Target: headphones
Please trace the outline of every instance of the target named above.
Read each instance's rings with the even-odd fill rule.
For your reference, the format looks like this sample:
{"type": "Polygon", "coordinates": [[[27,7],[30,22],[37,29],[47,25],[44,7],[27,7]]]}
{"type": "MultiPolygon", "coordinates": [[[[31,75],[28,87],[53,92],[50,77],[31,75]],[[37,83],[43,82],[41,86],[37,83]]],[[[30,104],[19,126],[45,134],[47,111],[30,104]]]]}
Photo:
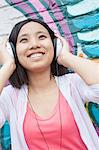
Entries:
{"type": "MultiPolygon", "coordinates": [[[[62,44],[60,39],[56,37],[54,40],[54,47],[56,50],[56,59],[57,59],[60,53],[62,48],[62,44]]],[[[12,42],[7,42],[7,44],[6,48],[8,52],[12,57],[16,57],[15,50],[15,48],[12,42]]]]}
{"type": "Polygon", "coordinates": [[[57,59],[60,53],[62,48],[62,44],[60,39],[56,37],[54,40],[54,47],[56,50],[56,59],[57,59]]]}
{"type": "Polygon", "coordinates": [[[12,42],[7,42],[6,47],[7,52],[9,53],[11,57],[14,57],[15,55],[15,50],[14,46],[12,42]]]}

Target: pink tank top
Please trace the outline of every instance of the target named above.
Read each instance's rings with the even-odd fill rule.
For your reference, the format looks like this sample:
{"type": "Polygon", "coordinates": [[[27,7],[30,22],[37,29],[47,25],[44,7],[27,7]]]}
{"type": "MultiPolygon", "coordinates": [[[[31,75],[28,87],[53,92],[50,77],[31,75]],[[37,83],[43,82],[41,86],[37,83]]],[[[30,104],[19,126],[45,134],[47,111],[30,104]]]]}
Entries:
{"type": "MultiPolygon", "coordinates": [[[[59,114],[60,116],[59,109],[59,102],[58,102],[55,108],[50,116],[45,119],[43,119],[37,115],[36,116],[38,120],[40,127],[40,128],[42,131],[46,140],[46,144],[43,137],[37,125],[37,122],[35,118],[35,114],[32,111],[28,103],[27,108],[27,110],[23,126],[23,130],[26,142],[28,146],[29,150],[60,150],[60,135],[61,131],[60,124],[60,119],[59,114]],[[47,146],[48,144],[48,148],[47,146]]],[[[72,112],[67,102],[63,96],[64,95],[60,94],[60,104],[61,116],[62,122],[61,120],[62,126],[62,143],[61,150],[87,150],[87,149],[80,136],[80,134],[77,126],[72,112]]]]}

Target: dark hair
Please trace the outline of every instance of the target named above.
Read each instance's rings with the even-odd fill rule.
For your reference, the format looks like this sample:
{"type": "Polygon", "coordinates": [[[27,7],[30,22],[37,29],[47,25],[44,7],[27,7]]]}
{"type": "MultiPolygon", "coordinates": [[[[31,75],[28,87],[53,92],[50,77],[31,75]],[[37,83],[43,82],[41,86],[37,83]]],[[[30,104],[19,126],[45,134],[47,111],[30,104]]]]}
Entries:
{"type": "Polygon", "coordinates": [[[56,58],[56,38],[53,31],[50,28],[46,23],[40,20],[36,19],[27,19],[25,20],[20,22],[16,24],[13,28],[9,37],[9,41],[12,47],[13,52],[15,60],[16,66],[16,68],[14,72],[11,76],[9,80],[13,87],[20,88],[22,88],[20,87],[24,84],[27,84],[28,86],[28,77],[26,71],[26,69],[19,63],[18,58],[16,52],[16,44],[18,35],[22,27],[26,24],[30,22],[36,22],[40,24],[45,27],[48,31],[52,40],[52,41],[54,48],[54,56],[51,66],[51,74],[57,76],[59,76],[67,73],[68,72],[66,68],[61,65],[58,64],[56,58]],[[58,68],[58,72],[56,68],[56,66],[58,68]]]}

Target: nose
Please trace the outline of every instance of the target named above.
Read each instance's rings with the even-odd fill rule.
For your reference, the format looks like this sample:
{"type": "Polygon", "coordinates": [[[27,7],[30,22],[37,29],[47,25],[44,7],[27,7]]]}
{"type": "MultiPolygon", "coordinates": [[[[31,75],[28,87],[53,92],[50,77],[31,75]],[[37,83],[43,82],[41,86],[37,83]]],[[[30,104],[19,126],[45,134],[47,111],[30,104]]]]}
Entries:
{"type": "Polygon", "coordinates": [[[38,40],[36,39],[32,39],[29,43],[29,49],[35,49],[41,46],[40,45],[40,44],[38,40]]]}

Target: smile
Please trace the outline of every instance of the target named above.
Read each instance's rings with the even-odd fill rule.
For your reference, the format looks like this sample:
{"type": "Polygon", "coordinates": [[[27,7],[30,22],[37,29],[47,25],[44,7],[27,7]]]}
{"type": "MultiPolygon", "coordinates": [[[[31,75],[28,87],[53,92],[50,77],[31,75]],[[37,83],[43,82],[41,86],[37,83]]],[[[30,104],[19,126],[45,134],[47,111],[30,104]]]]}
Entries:
{"type": "Polygon", "coordinates": [[[32,58],[39,57],[40,57],[45,54],[41,53],[36,53],[29,56],[32,58]]]}
{"type": "Polygon", "coordinates": [[[32,54],[28,55],[28,59],[29,58],[32,60],[38,60],[42,58],[42,56],[46,53],[41,52],[38,52],[34,53],[30,53],[32,54]]]}
{"type": "Polygon", "coordinates": [[[37,55],[41,55],[42,53],[42,55],[46,53],[42,51],[32,51],[28,53],[27,56],[28,57],[30,57],[34,55],[34,56],[37,55]]]}

